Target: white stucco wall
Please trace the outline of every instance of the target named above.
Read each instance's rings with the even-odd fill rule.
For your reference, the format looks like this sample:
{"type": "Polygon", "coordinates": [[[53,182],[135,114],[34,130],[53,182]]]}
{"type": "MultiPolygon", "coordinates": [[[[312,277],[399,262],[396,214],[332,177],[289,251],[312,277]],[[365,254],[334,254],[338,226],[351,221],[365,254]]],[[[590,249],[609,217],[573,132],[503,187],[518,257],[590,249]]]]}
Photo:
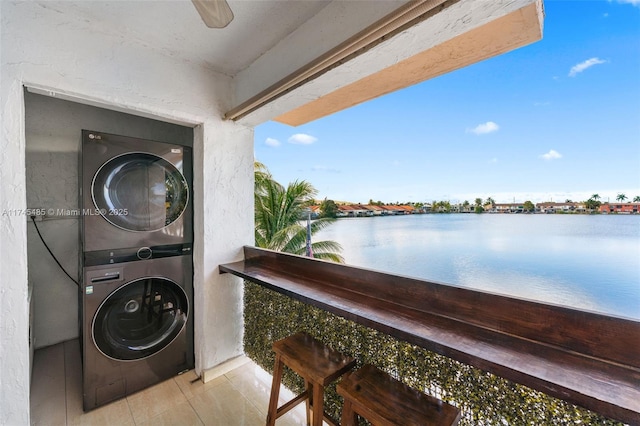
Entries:
{"type": "MultiPolygon", "coordinates": [[[[153,48],[132,44],[126,38],[94,32],[90,23],[56,12],[54,2],[47,2],[45,6],[27,2],[15,4],[4,1],[0,3],[1,31],[0,59],[2,67],[0,85],[2,117],[0,127],[0,213],[27,208],[25,164],[26,147],[23,85],[39,87],[76,100],[171,122],[194,126],[194,203],[195,233],[194,266],[196,368],[200,372],[242,352],[241,286],[238,279],[218,274],[217,265],[241,258],[241,245],[253,242],[253,132],[251,128],[223,121],[219,118],[230,106],[225,102],[231,98],[231,80],[227,77],[164,55],[153,48]]],[[[29,424],[29,394],[27,221],[22,214],[0,215],[0,424],[29,424]]]]}

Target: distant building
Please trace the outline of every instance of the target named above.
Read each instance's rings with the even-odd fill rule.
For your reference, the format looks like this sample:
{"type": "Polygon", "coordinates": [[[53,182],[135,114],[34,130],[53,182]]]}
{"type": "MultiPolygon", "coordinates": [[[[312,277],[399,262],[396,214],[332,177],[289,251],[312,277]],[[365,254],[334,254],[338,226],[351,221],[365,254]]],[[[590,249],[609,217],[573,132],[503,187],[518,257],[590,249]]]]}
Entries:
{"type": "Polygon", "coordinates": [[[382,206],[374,205],[366,205],[365,207],[371,211],[373,216],[379,216],[384,215],[386,214],[386,210],[381,207],[382,206]]]}
{"type": "Polygon", "coordinates": [[[374,215],[373,211],[368,209],[367,206],[361,205],[338,205],[338,211],[336,215],[338,217],[366,217],[374,215]]]}
{"type": "Polygon", "coordinates": [[[638,214],[640,207],[640,203],[619,203],[615,204],[611,203],[605,203],[600,206],[599,211],[602,213],[609,213],[632,214],[638,214]]]}
{"type": "Polygon", "coordinates": [[[398,206],[394,206],[396,207],[397,214],[404,214],[406,215],[415,213],[415,209],[413,206],[407,205],[402,205],[398,206]]]}
{"type": "Polygon", "coordinates": [[[403,214],[397,210],[395,205],[386,205],[382,206],[379,206],[383,208],[386,215],[394,215],[403,214]]]}
{"type": "Polygon", "coordinates": [[[375,205],[345,204],[341,205],[338,205],[338,211],[335,217],[369,217],[376,216],[399,215],[416,214],[416,210],[413,206],[407,205],[385,205],[381,206],[375,205]]]}
{"type": "Polygon", "coordinates": [[[585,212],[586,208],[584,203],[572,202],[545,202],[541,203],[536,203],[536,211],[543,213],[551,213],[562,212],[566,213],[579,212],[585,212]]]}
{"type": "Polygon", "coordinates": [[[320,213],[321,213],[319,205],[314,205],[309,207],[311,215],[311,219],[316,219],[320,217],[320,213]]]}
{"type": "Polygon", "coordinates": [[[485,210],[490,212],[501,213],[520,213],[524,212],[524,203],[496,203],[494,204],[485,206],[485,210]]]}
{"type": "Polygon", "coordinates": [[[473,204],[469,204],[465,206],[463,203],[460,208],[460,212],[465,213],[475,213],[475,205],[473,204]]]}

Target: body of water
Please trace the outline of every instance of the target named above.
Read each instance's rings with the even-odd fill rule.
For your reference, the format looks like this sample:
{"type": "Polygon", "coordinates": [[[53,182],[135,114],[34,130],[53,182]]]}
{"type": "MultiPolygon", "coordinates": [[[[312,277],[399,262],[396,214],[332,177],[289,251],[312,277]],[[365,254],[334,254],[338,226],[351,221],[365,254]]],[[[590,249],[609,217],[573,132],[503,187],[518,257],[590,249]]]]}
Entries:
{"type": "Polygon", "coordinates": [[[315,236],[316,240],[335,240],[343,246],[343,254],[347,264],[437,282],[567,306],[640,320],[640,216],[599,215],[453,214],[429,214],[385,217],[341,219],[315,236]]]}

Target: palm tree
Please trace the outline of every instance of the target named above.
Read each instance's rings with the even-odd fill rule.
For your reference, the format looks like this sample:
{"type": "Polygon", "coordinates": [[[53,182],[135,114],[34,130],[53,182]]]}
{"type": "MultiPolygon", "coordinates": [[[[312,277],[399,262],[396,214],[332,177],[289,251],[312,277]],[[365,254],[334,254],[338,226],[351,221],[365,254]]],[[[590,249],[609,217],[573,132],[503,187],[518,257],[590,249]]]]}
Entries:
{"type": "Polygon", "coordinates": [[[633,198],[633,202],[640,202],[640,196],[636,196],[633,198]]]}
{"type": "Polygon", "coordinates": [[[619,193],[616,198],[617,201],[624,202],[627,198],[627,196],[623,193],[619,193]]]}
{"type": "Polygon", "coordinates": [[[485,202],[485,205],[489,204],[493,207],[495,203],[494,199],[492,197],[488,197],[485,202]]]}
{"type": "Polygon", "coordinates": [[[262,194],[264,187],[266,181],[272,180],[272,176],[265,165],[255,160],[254,165],[254,169],[255,189],[256,197],[258,193],[262,194]]]}
{"type": "Polygon", "coordinates": [[[597,210],[601,205],[601,201],[597,201],[601,198],[598,193],[594,193],[585,203],[586,208],[591,211],[597,210]]]}
{"type": "Polygon", "coordinates": [[[584,203],[586,208],[591,211],[597,210],[601,205],[601,203],[592,197],[585,201],[584,203]]]}
{"type": "MultiPolygon", "coordinates": [[[[255,163],[255,245],[260,247],[304,256],[306,248],[306,227],[301,221],[310,206],[317,191],[311,184],[305,181],[296,181],[289,184],[286,188],[274,180],[264,165],[255,163]]],[[[339,253],[343,248],[335,241],[318,241],[311,243],[314,257],[344,264],[344,259],[339,253]]],[[[312,235],[333,223],[335,219],[322,218],[311,222],[311,231],[312,235]]]]}

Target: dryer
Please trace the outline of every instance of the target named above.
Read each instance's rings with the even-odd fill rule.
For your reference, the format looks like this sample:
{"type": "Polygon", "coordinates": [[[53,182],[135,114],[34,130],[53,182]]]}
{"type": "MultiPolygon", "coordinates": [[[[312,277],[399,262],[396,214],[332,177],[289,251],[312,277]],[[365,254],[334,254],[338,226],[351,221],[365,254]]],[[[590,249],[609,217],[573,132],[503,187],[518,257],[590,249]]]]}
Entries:
{"type": "Polygon", "coordinates": [[[89,266],[108,262],[117,263],[118,257],[130,253],[132,248],[139,249],[138,258],[145,259],[153,258],[155,249],[170,246],[183,249],[183,254],[190,254],[192,239],[192,206],[191,193],[192,171],[192,151],[190,147],[116,135],[86,130],[82,131],[81,169],[81,238],[82,250],[85,254],[84,264],[89,266]]]}
{"type": "Polygon", "coordinates": [[[192,281],[192,256],[177,255],[161,258],[87,267],[83,269],[82,301],[83,403],[85,411],[92,409],[174,376],[194,367],[193,336],[192,281]]]}

